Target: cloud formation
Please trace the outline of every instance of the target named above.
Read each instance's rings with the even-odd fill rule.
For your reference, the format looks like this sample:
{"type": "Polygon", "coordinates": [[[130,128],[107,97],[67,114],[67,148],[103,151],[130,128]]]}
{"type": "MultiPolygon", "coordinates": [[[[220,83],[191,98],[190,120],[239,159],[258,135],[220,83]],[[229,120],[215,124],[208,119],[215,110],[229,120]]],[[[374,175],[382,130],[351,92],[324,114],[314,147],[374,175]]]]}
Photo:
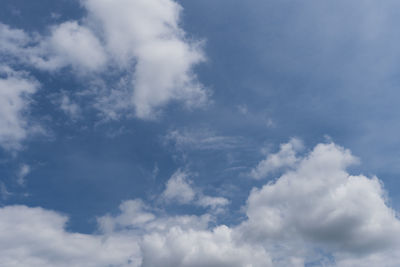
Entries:
{"type": "Polygon", "coordinates": [[[167,182],[165,189],[161,196],[164,201],[168,202],[176,202],[180,204],[190,204],[200,206],[206,208],[211,208],[217,211],[222,211],[218,208],[221,208],[229,204],[229,202],[226,198],[220,197],[215,197],[204,195],[201,190],[193,186],[193,181],[189,179],[190,174],[186,172],[181,170],[177,170],[171,177],[167,182]]]}
{"type": "Polygon", "coordinates": [[[296,138],[292,138],[289,142],[285,144],[281,144],[279,152],[272,154],[268,154],[268,156],[258,164],[255,168],[251,170],[250,176],[255,179],[265,178],[271,173],[278,170],[283,168],[292,167],[297,164],[300,159],[296,157],[296,153],[300,151],[303,147],[302,141],[296,138]]]}
{"type": "Polygon", "coordinates": [[[7,150],[17,150],[21,148],[21,142],[29,135],[38,130],[29,120],[29,107],[31,102],[30,98],[37,90],[39,86],[39,83],[25,73],[15,71],[6,66],[0,66],[0,146],[7,150]]]}
{"type": "MultiPolygon", "coordinates": [[[[400,260],[396,253],[400,247],[400,222],[395,212],[388,206],[382,184],[375,176],[371,178],[361,175],[350,175],[345,169],[358,161],[349,151],[332,143],[317,145],[312,151],[298,159],[298,163],[290,170],[285,171],[276,181],[252,190],[244,207],[246,217],[240,224],[228,226],[215,223],[215,217],[207,212],[201,216],[189,215],[170,215],[139,200],[123,201],[118,215],[108,215],[98,218],[99,232],[93,235],[72,233],[65,231],[66,216],[44,209],[19,206],[0,207],[0,247],[0,260],[8,266],[22,266],[39,264],[43,266],[107,266],[111,265],[130,266],[258,266],[304,266],[311,263],[322,266],[399,266],[400,260]]],[[[171,178],[184,183],[185,179],[179,179],[179,173],[171,178]]],[[[187,197],[188,202],[194,198],[192,194],[187,197]]]]}
{"type": "MultiPolygon", "coordinates": [[[[129,94],[125,94],[116,100],[124,102],[127,98],[137,117],[144,119],[154,119],[159,113],[161,108],[174,101],[182,102],[189,109],[203,105],[207,102],[208,92],[197,80],[193,67],[205,60],[201,42],[190,39],[179,25],[182,7],[173,0],[119,0],[115,1],[103,0],[99,1],[87,0],[81,2],[89,15],[80,21],[68,21],[50,27],[49,34],[44,36],[38,34],[28,33],[19,29],[13,29],[6,25],[0,23],[0,57],[7,59],[8,64],[23,64],[43,70],[53,72],[69,66],[79,76],[93,74],[99,81],[106,74],[114,77],[105,79],[107,90],[96,90],[101,95],[96,98],[108,103],[107,101],[115,102],[115,90],[122,92],[129,88],[129,94]],[[129,80],[124,83],[110,82],[121,79],[129,80]]],[[[120,103],[107,105],[108,109],[116,105],[116,112],[121,112],[120,103]]],[[[101,109],[104,104],[94,106],[101,109]]]]}
{"type": "Polygon", "coordinates": [[[201,49],[201,44],[190,40],[185,36],[185,32],[179,26],[181,6],[172,0],[137,0],[133,1],[123,0],[114,1],[104,0],[87,0],[83,2],[89,13],[89,25],[100,25],[95,29],[102,32],[102,37],[107,50],[112,55],[112,60],[121,67],[130,68],[134,62],[135,71],[133,77],[133,84],[134,88],[132,99],[137,116],[141,118],[148,118],[154,116],[158,107],[163,106],[171,100],[179,100],[185,102],[190,107],[203,104],[207,97],[205,90],[197,81],[192,69],[196,64],[203,62],[205,58],[201,49]]]}

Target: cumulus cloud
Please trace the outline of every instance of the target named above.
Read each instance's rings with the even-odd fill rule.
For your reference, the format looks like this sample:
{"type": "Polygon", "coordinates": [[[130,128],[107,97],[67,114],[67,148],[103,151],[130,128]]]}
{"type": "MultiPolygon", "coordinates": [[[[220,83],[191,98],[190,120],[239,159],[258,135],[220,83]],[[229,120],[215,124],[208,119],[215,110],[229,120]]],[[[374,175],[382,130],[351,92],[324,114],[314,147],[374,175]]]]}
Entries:
{"type": "Polygon", "coordinates": [[[177,170],[171,177],[167,182],[164,192],[162,193],[162,197],[165,201],[170,202],[176,202],[180,204],[192,204],[200,206],[206,208],[210,208],[215,209],[220,208],[229,204],[229,202],[226,198],[220,197],[215,197],[204,195],[201,190],[193,186],[193,181],[189,179],[190,174],[181,170],[177,170]]]}
{"type": "Polygon", "coordinates": [[[0,66],[0,146],[7,150],[21,149],[21,142],[30,134],[37,130],[29,120],[29,106],[31,102],[30,98],[37,90],[40,84],[22,72],[17,72],[5,66],[0,66]]]}
{"type": "MultiPolygon", "coordinates": [[[[157,117],[161,108],[172,102],[183,102],[188,109],[206,104],[208,95],[207,90],[198,82],[193,67],[205,60],[202,49],[201,42],[190,39],[179,25],[182,7],[173,0],[118,0],[114,1],[104,0],[83,0],[82,4],[89,14],[80,21],[69,21],[50,27],[49,34],[44,36],[17,29],[13,29],[6,25],[0,23],[0,56],[7,59],[10,64],[17,62],[53,72],[65,67],[71,67],[77,75],[88,74],[95,74],[98,79],[102,79],[104,75],[112,76],[107,78],[108,91],[96,90],[103,95],[96,97],[107,103],[115,103],[115,97],[105,101],[110,96],[118,95],[115,90],[124,92],[129,87],[130,94],[123,94],[124,98],[128,97],[130,108],[135,110],[135,116],[144,119],[151,119],[157,117]],[[126,78],[130,80],[120,89],[121,84],[109,84],[109,81],[119,80],[113,76],[126,78]]],[[[116,105],[116,112],[121,112],[120,103],[107,105],[109,109],[116,105]]],[[[126,99],[118,98],[124,107],[126,99]]],[[[93,105],[99,107],[103,105],[93,105]]]]}
{"type": "MultiPolygon", "coordinates": [[[[400,222],[394,210],[388,206],[382,183],[375,177],[348,174],[347,168],[359,161],[349,151],[332,143],[318,145],[309,153],[298,158],[296,165],[282,174],[278,179],[250,192],[244,211],[247,217],[239,224],[230,226],[216,223],[214,215],[206,213],[201,216],[191,215],[169,215],[158,208],[154,208],[140,200],[131,200],[121,203],[119,214],[109,214],[98,218],[99,228],[97,234],[86,234],[70,233],[65,230],[66,217],[54,212],[38,208],[30,208],[23,206],[8,206],[0,208],[0,260],[8,266],[25,266],[29,265],[52,266],[173,266],[191,267],[198,266],[303,266],[311,264],[321,266],[399,266],[400,258],[396,252],[400,249],[400,222]]],[[[183,183],[186,178],[176,178],[183,173],[178,173],[175,178],[183,183]]]]}
{"type": "Polygon", "coordinates": [[[259,179],[267,177],[271,173],[277,170],[287,167],[293,167],[300,159],[296,157],[296,153],[302,149],[303,147],[302,141],[296,138],[292,138],[289,143],[281,144],[279,152],[271,154],[268,154],[268,156],[258,164],[255,168],[251,170],[250,176],[255,179],[259,179]]]}
{"type": "Polygon", "coordinates": [[[195,197],[195,193],[191,185],[191,181],[187,179],[188,174],[180,170],[179,170],[173,174],[171,178],[167,181],[165,190],[162,195],[165,200],[169,201],[174,200],[178,202],[183,204],[187,204],[191,202],[195,197]]]}
{"type": "Polygon", "coordinates": [[[362,255],[369,255],[398,247],[400,239],[400,223],[394,210],[387,206],[385,194],[380,181],[375,177],[369,178],[363,175],[353,176],[346,171],[347,167],[359,161],[349,151],[334,144],[318,144],[311,153],[300,160],[294,170],[285,172],[276,182],[268,184],[259,189],[253,189],[247,201],[246,212],[249,219],[240,226],[245,237],[254,241],[261,242],[268,240],[292,241],[297,239],[311,246],[323,248],[331,252],[336,256],[352,254],[356,258],[362,258],[362,255]]]}

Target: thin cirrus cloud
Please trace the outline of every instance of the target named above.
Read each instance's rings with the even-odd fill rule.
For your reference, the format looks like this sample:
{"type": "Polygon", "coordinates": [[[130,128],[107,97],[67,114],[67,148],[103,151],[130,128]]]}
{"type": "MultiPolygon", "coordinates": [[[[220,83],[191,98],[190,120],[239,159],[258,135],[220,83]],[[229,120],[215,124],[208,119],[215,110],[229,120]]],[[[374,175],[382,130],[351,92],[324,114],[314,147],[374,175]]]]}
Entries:
{"type": "Polygon", "coordinates": [[[55,212],[38,208],[30,208],[23,206],[9,206],[0,208],[1,246],[8,246],[0,251],[0,260],[8,266],[25,266],[29,265],[54,266],[157,266],[301,266],[308,264],[327,266],[383,266],[399,266],[400,258],[396,252],[400,247],[400,222],[395,213],[387,204],[384,190],[379,178],[348,174],[346,168],[359,161],[349,151],[332,143],[317,145],[308,153],[298,158],[298,164],[285,172],[274,182],[252,190],[243,209],[247,217],[237,225],[215,225],[213,215],[207,212],[202,215],[169,215],[140,200],[123,201],[118,215],[108,215],[98,218],[98,234],[86,234],[70,233],[65,230],[66,217],[55,212]]]}
{"type": "Polygon", "coordinates": [[[231,149],[239,147],[244,145],[245,140],[243,138],[235,136],[229,136],[219,135],[214,132],[207,129],[191,129],[185,128],[183,129],[179,129],[169,130],[163,138],[164,144],[172,144],[176,149],[181,151],[190,150],[220,150],[231,149]]]}
{"type": "MultiPolygon", "coordinates": [[[[28,33],[19,29],[15,29],[0,23],[0,52],[9,64],[26,64],[45,71],[53,72],[66,67],[71,67],[78,76],[89,74],[101,80],[104,73],[111,73],[107,70],[113,67],[113,72],[125,79],[130,80],[122,85],[130,88],[129,92],[120,97],[122,101],[130,97],[130,104],[138,118],[147,119],[156,118],[162,108],[172,101],[178,101],[184,103],[186,107],[191,108],[202,106],[207,102],[208,94],[206,89],[197,80],[193,67],[205,60],[201,42],[190,39],[179,25],[182,7],[174,1],[168,0],[141,0],[129,1],[125,0],[111,1],[104,0],[98,1],[87,0],[81,2],[89,15],[80,21],[69,21],[50,27],[50,32],[46,37],[35,33],[28,33]]],[[[118,88],[122,84],[110,84],[106,82],[106,86],[113,89],[118,88]]],[[[103,100],[108,95],[101,95],[96,98],[103,100]]],[[[112,95],[109,88],[108,94],[115,96],[115,91],[112,95]]],[[[96,92],[104,94],[103,89],[96,92]]],[[[92,105],[101,109],[101,105],[92,105]]]]}

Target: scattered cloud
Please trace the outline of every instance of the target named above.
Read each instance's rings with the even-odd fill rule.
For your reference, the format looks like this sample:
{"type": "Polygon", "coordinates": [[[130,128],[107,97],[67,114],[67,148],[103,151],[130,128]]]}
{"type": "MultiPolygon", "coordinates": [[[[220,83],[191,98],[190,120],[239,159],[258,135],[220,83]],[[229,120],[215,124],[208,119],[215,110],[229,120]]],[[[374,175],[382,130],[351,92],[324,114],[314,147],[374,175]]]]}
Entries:
{"type": "Polygon", "coordinates": [[[220,207],[221,208],[229,204],[229,200],[225,198],[221,197],[213,197],[205,195],[201,192],[201,190],[193,186],[193,181],[189,179],[190,175],[189,173],[181,170],[177,170],[166,183],[166,187],[164,191],[161,196],[164,201],[169,202],[176,202],[180,204],[190,204],[212,209],[215,211],[221,211],[220,207]]]}
{"type": "Polygon", "coordinates": [[[193,201],[194,197],[195,197],[195,193],[191,185],[192,181],[188,180],[188,173],[179,170],[173,174],[171,178],[167,181],[165,190],[162,195],[165,200],[170,201],[176,201],[182,204],[188,204],[193,201]]]}
{"type": "Polygon", "coordinates": [[[31,170],[30,166],[26,164],[22,164],[19,169],[17,175],[17,183],[21,186],[25,185],[25,178],[31,171],[31,170]]]}
{"type": "Polygon", "coordinates": [[[21,142],[29,135],[38,131],[38,127],[33,125],[33,124],[29,119],[29,108],[31,101],[30,97],[36,92],[39,86],[38,82],[23,72],[17,72],[5,66],[0,66],[0,146],[7,150],[17,150],[21,148],[21,142]]]}
{"type": "Polygon", "coordinates": [[[71,98],[69,93],[63,90],[59,93],[55,94],[51,96],[51,102],[56,106],[69,118],[73,120],[76,120],[81,117],[82,113],[81,107],[73,100],[71,98]]]}
{"type": "MultiPolygon", "coordinates": [[[[378,178],[349,174],[346,169],[358,161],[350,151],[332,143],[318,145],[310,152],[297,158],[297,162],[291,169],[284,172],[276,181],[252,190],[243,209],[246,215],[242,222],[231,226],[216,224],[209,212],[200,216],[188,215],[171,216],[138,200],[125,201],[121,204],[119,214],[98,217],[99,231],[96,235],[70,233],[65,230],[66,217],[52,211],[22,206],[8,206],[0,208],[0,247],[0,260],[8,266],[25,266],[29,265],[52,266],[108,266],[112,265],[127,266],[181,266],[185,267],[204,266],[302,266],[309,264],[324,266],[383,266],[399,266],[400,258],[397,253],[400,246],[400,222],[394,210],[388,206],[382,184],[378,178]]],[[[187,196],[182,199],[194,203],[193,189],[187,190],[190,183],[180,170],[172,177],[187,196]]]]}

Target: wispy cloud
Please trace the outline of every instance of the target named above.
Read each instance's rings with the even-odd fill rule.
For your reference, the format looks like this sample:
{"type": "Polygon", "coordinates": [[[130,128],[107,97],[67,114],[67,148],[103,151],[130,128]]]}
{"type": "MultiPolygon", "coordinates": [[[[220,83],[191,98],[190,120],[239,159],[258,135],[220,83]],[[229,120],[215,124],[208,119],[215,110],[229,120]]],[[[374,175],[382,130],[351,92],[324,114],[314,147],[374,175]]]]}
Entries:
{"type": "Polygon", "coordinates": [[[218,135],[212,131],[205,129],[202,128],[198,129],[183,129],[171,130],[164,136],[164,140],[166,144],[170,143],[174,145],[178,150],[222,150],[236,148],[241,146],[244,144],[244,140],[240,137],[218,135]]]}

